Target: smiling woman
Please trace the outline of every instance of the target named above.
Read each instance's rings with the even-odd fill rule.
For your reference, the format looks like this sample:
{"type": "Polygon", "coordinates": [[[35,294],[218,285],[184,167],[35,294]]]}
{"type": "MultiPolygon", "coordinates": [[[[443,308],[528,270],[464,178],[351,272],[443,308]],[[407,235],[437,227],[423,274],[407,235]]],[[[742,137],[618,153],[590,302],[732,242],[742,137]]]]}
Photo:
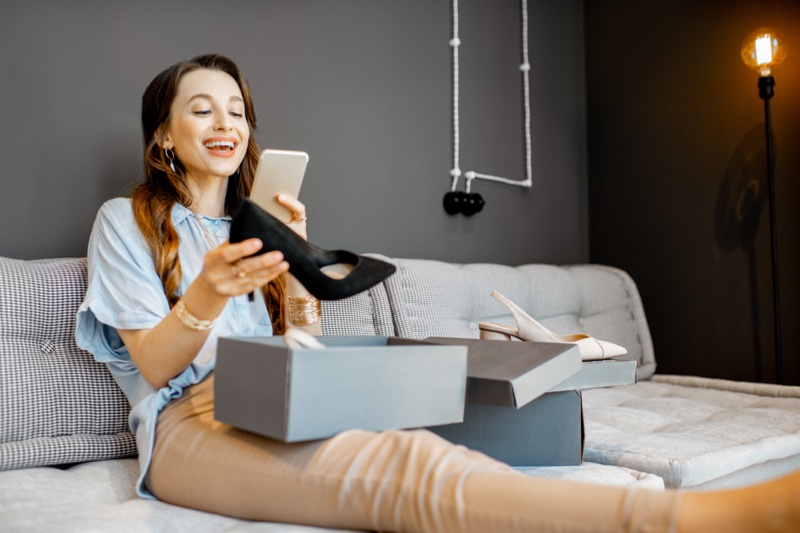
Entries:
{"type": "MultiPolygon", "coordinates": [[[[209,233],[197,215],[215,218],[233,215],[243,199],[249,195],[260,151],[255,139],[256,117],[248,85],[237,65],[227,57],[212,54],[176,64],[159,74],[149,85],[142,98],[142,127],[144,138],[145,179],[133,192],[131,201],[135,219],[154,257],[157,272],[171,307],[177,303],[182,274],[178,258],[179,238],[172,221],[171,210],[175,204],[185,206],[193,214],[201,234],[208,237],[209,233]]],[[[263,291],[277,332],[282,332],[285,277],[279,276],[265,285],[263,291]]],[[[240,266],[223,262],[222,269],[241,274],[240,266]]],[[[306,213],[302,204],[290,201],[292,212],[306,213]]],[[[211,308],[209,319],[219,314],[219,309],[211,308]]],[[[210,249],[220,243],[206,240],[210,249]]],[[[305,233],[305,228],[296,227],[297,232],[305,233]]]]}
{"type": "MultiPolygon", "coordinates": [[[[245,116],[245,105],[239,85],[229,74],[220,71],[203,69],[188,73],[181,79],[176,96],[170,111],[170,118],[159,144],[164,150],[173,150],[176,161],[183,166],[189,179],[188,183],[199,203],[203,199],[196,194],[205,186],[216,187],[227,186],[227,177],[236,173],[244,157],[250,136],[250,128],[245,116]]],[[[207,211],[212,206],[192,205],[192,209],[196,212],[210,216],[221,216],[225,213],[207,211]]]]}
{"type": "MultiPolygon", "coordinates": [[[[382,531],[445,531],[460,532],[560,530],[583,531],[703,531],[766,530],[758,519],[769,515],[776,530],[799,525],[800,474],[751,491],[702,495],[627,489],[530,477],[484,455],[450,443],[425,430],[373,432],[350,430],[326,440],[287,444],[233,428],[214,419],[214,376],[218,336],[268,336],[290,325],[320,334],[319,302],[290,274],[280,251],[255,255],[264,245],[258,238],[229,243],[231,217],[250,193],[259,150],[254,140],[255,116],[246,81],[233,61],[220,55],[207,55],[174,65],[157,76],[146,89],[142,101],[145,178],[129,199],[118,198],[105,203],[97,216],[88,251],[88,282],[85,298],[77,314],[76,343],[106,365],[132,405],[129,421],[137,440],[140,468],[137,490],[142,497],[241,518],[382,531]],[[263,286],[269,287],[250,301],[247,294],[263,286]]],[[[305,236],[305,207],[294,199],[278,199],[295,214],[288,227],[305,236]]]]}

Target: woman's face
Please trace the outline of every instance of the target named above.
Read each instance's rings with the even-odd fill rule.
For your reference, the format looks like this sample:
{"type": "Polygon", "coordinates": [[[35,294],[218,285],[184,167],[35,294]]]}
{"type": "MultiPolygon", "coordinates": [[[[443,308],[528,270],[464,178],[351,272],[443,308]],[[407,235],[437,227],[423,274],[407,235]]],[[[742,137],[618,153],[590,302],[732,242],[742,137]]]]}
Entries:
{"type": "Polygon", "coordinates": [[[249,137],[249,128],[245,115],[245,107],[240,88],[234,79],[228,74],[218,70],[200,69],[185,74],[180,80],[175,98],[170,109],[170,117],[161,145],[165,149],[172,149],[185,168],[189,177],[199,182],[217,178],[226,178],[235,173],[246,154],[249,137]]]}

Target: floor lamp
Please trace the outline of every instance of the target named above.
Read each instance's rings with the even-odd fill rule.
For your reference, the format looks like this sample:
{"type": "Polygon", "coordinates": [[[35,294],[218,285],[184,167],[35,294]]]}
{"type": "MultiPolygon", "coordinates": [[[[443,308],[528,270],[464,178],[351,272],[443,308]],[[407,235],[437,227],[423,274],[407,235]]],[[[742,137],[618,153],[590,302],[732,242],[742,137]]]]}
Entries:
{"type": "Polygon", "coordinates": [[[778,251],[774,173],[774,163],[770,106],[770,100],[774,94],[775,81],[770,72],[786,57],[787,47],[782,34],[774,29],[762,27],[752,32],[744,39],[741,50],[741,55],[745,64],[759,73],[758,85],[760,98],[764,101],[766,137],[768,192],[769,202],[773,290],[774,333],[775,345],[775,367],[776,383],[782,384],[782,358],[781,327],[779,297],[778,251]]]}

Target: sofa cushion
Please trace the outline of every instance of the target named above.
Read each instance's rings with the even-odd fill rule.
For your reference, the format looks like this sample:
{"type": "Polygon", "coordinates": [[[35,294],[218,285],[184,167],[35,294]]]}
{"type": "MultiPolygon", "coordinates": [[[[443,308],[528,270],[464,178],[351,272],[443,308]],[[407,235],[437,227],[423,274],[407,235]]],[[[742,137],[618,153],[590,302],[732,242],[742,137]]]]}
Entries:
{"type": "Polygon", "coordinates": [[[75,315],[86,288],[86,259],[55,259],[28,261],[0,258],[0,470],[132,456],[136,454],[135,442],[127,423],[129,404],[104,365],[97,363],[90,354],[79,349],[74,342],[75,315]]]}
{"type": "Polygon", "coordinates": [[[800,388],[683,376],[654,376],[653,380],[628,386],[587,390],[582,394],[586,432],[584,460],[653,473],[664,479],[666,487],[725,488],[758,482],[785,474],[800,467],[800,388]]]}
{"type": "Polygon", "coordinates": [[[513,301],[545,326],[557,333],[585,332],[598,338],[620,344],[628,350],[628,354],[620,359],[637,360],[639,379],[648,379],[655,371],[652,343],[638,290],[629,276],[621,270],[598,265],[557,266],[547,265],[526,265],[515,267],[492,264],[474,264],[462,265],[430,260],[394,259],[398,271],[385,281],[397,335],[412,338],[439,336],[475,338],[479,337],[478,322],[491,321],[514,325],[514,319],[502,305],[490,296],[493,288],[513,301]]]}
{"type": "Polygon", "coordinates": [[[43,467],[0,473],[0,507],[2,511],[2,531],[23,531],[27,533],[50,533],[56,531],[81,532],[148,532],[193,533],[346,533],[351,530],[332,529],[271,522],[254,522],[181,507],[156,500],[141,499],[134,490],[139,473],[139,464],[132,458],[84,463],[64,469],[43,467]]]}
{"type": "MultiPolygon", "coordinates": [[[[339,300],[328,300],[322,301],[322,321],[323,335],[338,336],[375,336],[394,336],[395,332],[386,290],[384,284],[381,283],[365,291],[351,297],[339,300]]],[[[391,261],[384,256],[373,254],[366,254],[372,257],[386,261],[391,261]]]]}
{"type": "MultiPolygon", "coordinates": [[[[140,499],[133,490],[139,472],[138,463],[130,458],[81,464],[66,469],[38,468],[0,473],[0,508],[2,512],[2,531],[23,531],[27,533],[50,533],[54,531],[91,532],[159,532],[178,533],[347,533],[353,530],[321,528],[284,523],[248,521],[176,506],[156,500],[140,499]]],[[[655,476],[609,466],[585,464],[579,467],[552,467],[519,469],[536,477],[560,478],[606,485],[663,490],[663,482],[655,476]]]]}

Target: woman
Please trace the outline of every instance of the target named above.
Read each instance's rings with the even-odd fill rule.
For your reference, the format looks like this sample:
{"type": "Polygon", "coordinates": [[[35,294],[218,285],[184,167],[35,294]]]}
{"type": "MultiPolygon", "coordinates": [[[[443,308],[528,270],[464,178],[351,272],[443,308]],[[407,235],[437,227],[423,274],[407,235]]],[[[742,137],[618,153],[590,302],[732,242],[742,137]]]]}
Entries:
{"type": "MultiPolygon", "coordinates": [[[[696,531],[779,530],[799,525],[800,475],[734,492],[699,493],[636,491],[524,476],[483,455],[450,444],[426,431],[345,432],[324,441],[288,445],[235,429],[213,420],[213,377],[215,338],[230,335],[271,335],[293,325],[320,334],[319,303],[289,273],[280,251],[249,257],[263,246],[257,238],[233,244],[227,241],[231,215],[249,193],[259,151],[254,138],[256,119],[246,80],[232,60],[219,55],[205,55],[174,65],[157,76],[144,92],[142,112],[145,178],[129,199],[109,200],[98,213],[89,248],[89,287],[77,319],[77,343],[107,365],[132,404],[130,423],[137,439],[142,472],[136,489],[142,497],[246,519],[294,522],[333,527],[401,531],[534,531],[545,529],[584,531],[696,531]]],[[[305,237],[305,207],[294,199],[280,199],[294,214],[290,227],[305,237]]]]}

